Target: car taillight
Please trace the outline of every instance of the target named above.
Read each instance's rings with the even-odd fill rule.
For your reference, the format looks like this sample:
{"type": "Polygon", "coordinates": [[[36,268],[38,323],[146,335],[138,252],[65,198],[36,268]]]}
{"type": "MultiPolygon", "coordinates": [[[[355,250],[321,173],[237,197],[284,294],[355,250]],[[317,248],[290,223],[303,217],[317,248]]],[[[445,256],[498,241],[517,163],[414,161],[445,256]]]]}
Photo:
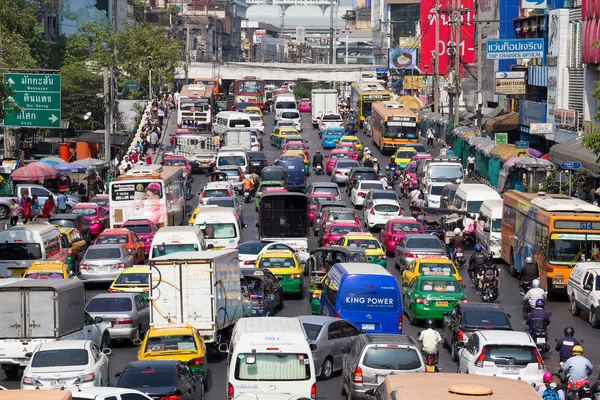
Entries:
{"type": "Polygon", "coordinates": [[[458,329],[456,333],[457,333],[457,339],[461,341],[467,340],[467,336],[465,332],[459,329],[458,329]]]}
{"type": "Polygon", "coordinates": [[[203,358],[195,358],[188,361],[188,366],[192,367],[196,367],[204,365],[203,364],[203,358]]]}
{"type": "Polygon", "coordinates": [[[90,266],[86,264],[80,264],[80,269],[83,270],[89,270],[90,268],[90,266]]]}
{"type": "Polygon", "coordinates": [[[68,257],[72,257],[72,250],[73,249],[69,248],[68,247],[67,252],[68,257]]]}
{"type": "Polygon", "coordinates": [[[417,298],[416,301],[417,304],[428,305],[429,305],[429,303],[427,299],[425,298],[417,298]]]}
{"type": "Polygon", "coordinates": [[[536,348],[536,355],[538,367],[538,370],[544,370],[544,363],[542,358],[538,350],[536,348]]]}
{"type": "Polygon", "coordinates": [[[403,212],[401,208],[400,208],[398,212],[398,214],[399,216],[403,216],[403,212]]]}
{"type": "Polygon", "coordinates": [[[481,353],[478,357],[474,364],[475,366],[480,368],[483,367],[483,363],[485,358],[486,348],[486,346],[485,345],[482,349],[481,353]]]}
{"type": "Polygon", "coordinates": [[[180,400],[180,396],[176,395],[170,395],[168,396],[164,396],[159,399],[161,400],[180,400]]]}
{"type": "Polygon", "coordinates": [[[112,289],[108,289],[108,293],[114,293],[112,294],[116,293],[119,293],[119,291],[112,289]]]}
{"type": "Polygon", "coordinates": [[[358,192],[358,196],[361,197],[365,197],[366,195],[366,193],[364,192],[358,192]]]}
{"type": "Polygon", "coordinates": [[[82,383],[91,382],[95,380],[95,373],[91,373],[91,374],[82,375],[77,378],[74,383],[82,383]]]}
{"type": "Polygon", "coordinates": [[[372,215],[375,215],[375,212],[373,207],[370,211],[371,216],[372,215]]]}
{"type": "Polygon", "coordinates": [[[338,170],[336,170],[335,173],[337,175],[343,175],[343,172],[338,170]]]}
{"type": "Polygon", "coordinates": [[[401,314],[398,318],[398,333],[401,334],[402,332],[402,327],[403,317],[401,314]]]}
{"type": "Polygon", "coordinates": [[[244,260],[244,265],[252,265],[256,264],[256,260],[246,260],[245,262],[244,260]]]}
{"type": "Polygon", "coordinates": [[[230,400],[234,398],[235,392],[234,386],[230,383],[228,385],[228,399],[230,400]]]}
{"type": "Polygon", "coordinates": [[[132,325],[133,323],[133,319],[129,318],[117,318],[115,321],[115,325],[132,325]]]}
{"type": "Polygon", "coordinates": [[[311,385],[311,393],[310,398],[313,400],[317,398],[316,395],[317,391],[316,390],[316,383],[313,383],[312,387],[311,385]]]}
{"type": "Polygon", "coordinates": [[[406,253],[405,256],[409,258],[417,258],[419,257],[415,254],[411,253],[406,253]]]}
{"type": "Polygon", "coordinates": [[[428,355],[427,358],[427,364],[432,365],[434,363],[435,359],[436,358],[432,355],[428,355]]]}
{"type": "Polygon", "coordinates": [[[335,316],[334,314],[335,318],[340,318],[339,312],[335,312],[335,316]]]}
{"type": "Polygon", "coordinates": [[[115,269],[123,269],[125,268],[125,264],[123,263],[116,263],[114,266],[115,269]]]}
{"type": "Polygon", "coordinates": [[[363,375],[362,370],[358,365],[355,369],[353,376],[353,382],[356,383],[362,383],[363,381],[363,375]]]}
{"type": "Polygon", "coordinates": [[[266,160],[264,160],[263,164],[266,166],[268,166],[268,161],[266,160]]]}

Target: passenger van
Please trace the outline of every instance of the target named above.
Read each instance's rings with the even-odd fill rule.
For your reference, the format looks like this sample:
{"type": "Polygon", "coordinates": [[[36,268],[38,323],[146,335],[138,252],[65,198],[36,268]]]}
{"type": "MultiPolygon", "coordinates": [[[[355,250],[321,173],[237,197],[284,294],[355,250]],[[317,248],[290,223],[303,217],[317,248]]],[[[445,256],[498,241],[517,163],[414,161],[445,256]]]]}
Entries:
{"type": "Polygon", "coordinates": [[[217,169],[225,167],[240,167],[245,174],[247,174],[249,170],[249,166],[247,157],[246,152],[242,149],[237,147],[233,148],[234,147],[223,146],[217,155],[216,165],[217,169]]]}
{"type": "Polygon", "coordinates": [[[498,199],[491,199],[483,201],[479,213],[479,218],[476,227],[476,241],[486,249],[488,253],[492,254],[494,258],[501,258],[501,231],[503,208],[503,201],[498,199]]]}
{"type": "Polygon", "coordinates": [[[7,230],[0,232],[0,277],[17,276],[22,276],[25,271],[34,261],[45,260],[60,261],[64,263],[68,262],[68,256],[64,239],[58,229],[54,225],[40,224],[30,224],[12,227],[7,230]]]}
{"type": "Polygon", "coordinates": [[[289,120],[293,122],[295,128],[300,132],[302,131],[301,118],[299,111],[295,109],[291,110],[286,109],[281,111],[279,115],[280,120],[289,120]]]}
{"type": "Polygon", "coordinates": [[[321,301],[321,315],[345,319],[367,333],[379,333],[402,334],[402,305],[399,287],[393,275],[384,268],[368,263],[337,263],[328,272],[322,286],[321,301]]]}
{"type": "Polygon", "coordinates": [[[496,199],[501,200],[501,197],[495,190],[484,184],[470,184],[463,183],[458,186],[454,200],[454,207],[458,210],[465,211],[472,214],[475,214],[475,219],[479,218],[479,214],[482,203],[486,200],[491,200],[496,199]]]}
{"type": "Polygon", "coordinates": [[[246,114],[241,112],[233,111],[222,111],[217,114],[213,126],[213,131],[215,134],[222,135],[229,130],[233,128],[251,128],[252,122],[250,118],[250,114],[246,114]]]}
{"type": "Polygon", "coordinates": [[[294,95],[290,93],[283,93],[285,94],[280,94],[276,96],[274,103],[275,114],[274,119],[276,123],[281,117],[281,113],[285,111],[289,111],[296,110],[297,112],[297,105],[296,100],[294,95]]]}
{"type": "Polygon", "coordinates": [[[210,250],[236,249],[241,243],[241,232],[234,209],[219,207],[209,208],[207,207],[196,214],[194,222],[194,226],[199,227],[202,231],[206,245],[206,249],[210,250]]]}
{"type": "Polygon", "coordinates": [[[219,346],[219,350],[228,353],[227,373],[228,381],[228,398],[233,399],[242,394],[249,393],[261,395],[266,393],[273,394],[285,394],[287,399],[290,396],[298,396],[308,399],[316,399],[316,374],[311,347],[308,343],[305,331],[300,321],[295,318],[273,317],[259,317],[255,318],[242,318],[234,326],[229,346],[224,343],[219,346]]]}
{"type": "Polygon", "coordinates": [[[275,161],[275,166],[280,166],[284,168],[286,172],[287,188],[290,190],[299,190],[304,191],[306,188],[306,172],[304,162],[301,157],[293,155],[284,155],[275,161]]]}
{"type": "Polygon", "coordinates": [[[175,226],[173,227],[165,227],[161,228],[156,232],[152,241],[149,259],[165,255],[182,252],[194,252],[206,250],[207,248],[202,231],[198,226],[175,226]]]}

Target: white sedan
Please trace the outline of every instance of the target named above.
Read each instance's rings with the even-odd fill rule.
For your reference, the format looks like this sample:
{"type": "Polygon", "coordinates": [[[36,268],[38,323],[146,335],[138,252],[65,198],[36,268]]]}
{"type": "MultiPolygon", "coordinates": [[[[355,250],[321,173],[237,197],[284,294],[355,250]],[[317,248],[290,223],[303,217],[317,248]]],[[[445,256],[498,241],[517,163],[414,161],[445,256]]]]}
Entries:
{"type": "Polygon", "coordinates": [[[366,196],[369,191],[373,189],[379,189],[383,190],[386,189],[383,185],[381,181],[377,180],[362,180],[354,187],[352,189],[350,193],[350,198],[351,202],[355,208],[362,207],[366,196]]]}
{"type": "Polygon", "coordinates": [[[363,219],[365,227],[371,230],[375,228],[382,228],[390,220],[402,215],[402,209],[399,203],[395,200],[383,199],[374,199],[369,204],[370,208],[365,208],[363,212],[363,219]]]}
{"type": "Polygon", "coordinates": [[[40,344],[33,353],[30,361],[23,373],[21,384],[21,389],[27,390],[44,389],[68,389],[78,386],[84,387],[99,386],[107,386],[109,382],[109,361],[107,355],[112,352],[108,347],[101,351],[91,340],[68,340],[47,342],[40,344]]]}
{"type": "Polygon", "coordinates": [[[308,252],[303,252],[297,251],[285,243],[277,242],[253,241],[249,241],[243,243],[237,247],[240,268],[246,268],[254,266],[258,258],[263,252],[271,250],[283,250],[290,251],[296,254],[300,263],[304,264],[308,258],[309,254],[308,252]]]}
{"type": "Polygon", "coordinates": [[[124,388],[110,387],[89,387],[85,388],[81,387],[73,391],[73,400],[153,400],[153,398],[137,390],[124,388]]]}

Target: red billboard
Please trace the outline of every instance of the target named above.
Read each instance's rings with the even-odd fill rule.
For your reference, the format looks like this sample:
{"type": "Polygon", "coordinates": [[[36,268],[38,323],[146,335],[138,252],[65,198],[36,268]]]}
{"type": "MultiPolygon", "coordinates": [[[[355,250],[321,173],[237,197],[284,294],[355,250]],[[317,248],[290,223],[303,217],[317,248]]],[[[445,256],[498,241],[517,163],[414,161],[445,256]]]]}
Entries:
{"type": "MultiPolygon", "coordinates": [[[[436,15],[435,10],[436,0],[422,0],[420,11],[421,49],[420,68],[424,73],[427,65],[427,73],[431,74],[433,71],[433,53],[435,49],[435,45],[436,15]]],[[[462,16],[461,34],[459,47],[461,60],[466,63],[471,64],[475,62],[475,46],[474,42],[475,36],[474,11],[474,0],[455,0],[455,3],[460,3],[460,8],[464,9],[462,16]]],[[[453,4],[453,0],[440,0],[440,8],[439,37],[438,52],[439,50],[439,70],[440,74],[446,74],[450,64],[450,60],[447,52],[449,43],[451,42],[451,27],[450,23],[451,17],[449,11],[443,11],[452,9],[453,4]]]]}

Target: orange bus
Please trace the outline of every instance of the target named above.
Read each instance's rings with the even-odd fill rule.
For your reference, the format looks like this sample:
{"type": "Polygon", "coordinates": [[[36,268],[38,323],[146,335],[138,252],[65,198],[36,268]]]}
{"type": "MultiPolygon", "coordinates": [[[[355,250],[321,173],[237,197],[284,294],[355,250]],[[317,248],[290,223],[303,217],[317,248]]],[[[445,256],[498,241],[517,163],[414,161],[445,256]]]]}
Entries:
{"type": "Polygon", "coordinates": [[[371,133],[372,139],[376,145],[382,152],[389,151],[393,151],[398,148],[404,147],[408,144],[418,144],[418,138],[417,130],[418,120],[418,116],[411,110],[401,103],[393,101],[374,102],[371,108],[371,133]]]}
{"type": "Polygon", "coordinates": [[[572,267],[579,261],[591,260],[598,261],[600,249],[600,208],[578,199],[559,194],[527,193],[512,190],[504,194],[501,234],[501,258],[511,266],[512,275],[516,275],[522,270],[526,256],[532,256],[538,268],[541,285],[546,290],[553,292],[565,292],[572,267]]]}
{"type": "Polygon", "coordinates": [[[195,78],[193,83],[195,84],[199,84],[207,86],[213,86],[213,94],[216,94],[215,95],[219,93],[219,80],[216,78],[195,78]]]}

